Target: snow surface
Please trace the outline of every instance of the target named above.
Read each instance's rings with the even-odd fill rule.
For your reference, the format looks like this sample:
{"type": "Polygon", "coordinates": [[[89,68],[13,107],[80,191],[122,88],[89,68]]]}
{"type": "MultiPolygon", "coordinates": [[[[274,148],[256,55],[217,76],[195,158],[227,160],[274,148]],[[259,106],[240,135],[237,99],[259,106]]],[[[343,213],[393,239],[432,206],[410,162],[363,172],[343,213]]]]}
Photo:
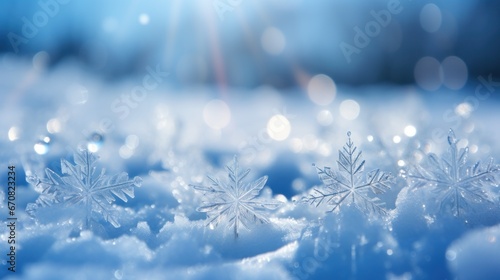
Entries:
{"type": "MultiPolygon", "coordinates": [[[[476,147],[469,157],[469,164],[499,157],[498,100],[493,94],[488,101],[480,101],[477,109],[450,121],[442,115],[448,110],[453,111],[473,93],[474,82],[460,93],[441,91],[432,94],[421,92],[413,86],[398,87],[378,86],[363,88],[339,87],[334,101],[328,107],[313,104],[300,88],[283,91],[264,86],[250,90],[227,89],[225,93],[213,88],[172,89],[167,78],[124,116],[113,112],[111,104],[142,82],[142,75],[113,83],[105,83],[68,61],[52,70],[36,69],[27,62],[4,57],[1,66],[0,86],[4,94],[0,112],[1,182],[6,182],[7,166],[15,164],[17,173],[17,272],[8,272],[5,260],[0,267],[0,276],[5,279],[443,279],[494,279],[499,273],[500,212],[498,187],[491,187],[496,199],[493,203],[475,205],[471,211],[457,217],[434,209],[435,196],[425,188],[411,188],[400,173],[412,164],[419,164],[430,151],[442,156],[448,149],[446,138],[449,128],[453,128],[458,138],[467,140],[456,145],[476,147]],[[72,155],[77,147],[97,144],[100,164],[110,175],[126,171],[130,178],[140,176],[143,180],[142,186],[135,189],[135,197],[127,202],[115,201],[120,228],[104,221],[90,230],[81,230],[72,216],[71,209],[54,209],[45,220],[34,220],[23,210],[36,200],[41,190],[25,182],[24,177],[31,174],[43,176],[45,167],[60,172],[60,158],[73,162],[72,155]],[[338,212],[325,214],[326,209],[298,203],[312,188],[322,186],[313,164],[336,167],[339,149],[345,144],[347,131],[351,131],[353,140],[363,153],[367,170],[380,169],[392,173],[396,178],[390,190],[379,196],[387,208],[387,215],[366,215],[353,205],[341,205],[338,212]],[[249,229],[242,229],[237,239],[226,227],[206,227],[206,213],[197,212],[205,197],[188,185],[209,183],[207,176],[227,176],[224,167],[237,154],[242,167],[252,169],[249,179],[255,180],[265,175],[269,178],[261,194],[263,199],[275,199],[282,202],[280,208],[266,212],[269,223],[252,225],[249,229]],[[222,100],[231,111],[227,126],[216,130],[204,117],[205,106],[213,99],[222,100]],[[274,141],[267,133],[269,119],[276,114],[285,115],[291,126],[290,135],[283,141],[274,141]],[[360,107],[360,115],[351,121],[340,111],[341,102],[352,98],[360,107]],[[46,154],[34,152],[35,143],[48,136],[50,140],[46,154]],[[318,121],[318,113],[328,109],[333,118],[333,122],[318,121]],[[418,130],[415,136],[406,136],[403,131],[410,124],[418,130]],[[113,123],[112,130],[102,131],[102,119],[113,123]],[[55,131],[51,122],[55,118],[61,127],[55,131]],[[95,143],[95,132],[103,137],[102,143],[95,143]],[[436,128],[443,132],[442,137],[435,137],[436,128]]],[[[5,222],[7,215],[5,189],[1,190],[0,218],[5,222]]],[[[6,252],[8,232],[3,226],[0,235],[0,252],[6,252]]]]}

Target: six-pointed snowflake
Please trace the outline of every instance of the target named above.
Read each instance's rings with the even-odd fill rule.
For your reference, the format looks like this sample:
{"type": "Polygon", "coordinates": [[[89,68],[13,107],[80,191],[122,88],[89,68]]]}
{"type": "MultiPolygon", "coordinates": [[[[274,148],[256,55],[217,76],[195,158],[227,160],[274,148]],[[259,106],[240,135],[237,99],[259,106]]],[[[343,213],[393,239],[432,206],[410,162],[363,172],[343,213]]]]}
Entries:
{"type": "Polygon", "coordinates": [[[235,237],[238,237],[241,225],[249,230],[249,223],[268,223],[265,213],[266,210],[272,210],[279,206],[278,202],[271,200],[265,200],[258,197],[267,180],[267,176],[264,176],[253,182],[245,183],[243,181],[250,171],[250,169],[240,171],[236,156],[231,165],[226,166],[228,173],[228,180],[221,180],[207,176],[211,182],[210,186],[202,186],[190,185],[203,193],[206,199],[202,202],[202,206],[196,210],[207,213],[208,226],[212,227],[216,226],[222,222],[227,223],[227,227],[232,227],[234,232],[235,237]]]}
{"type": "Polygon", "coordinates": [[[63,159],[61,161],[61,176],[50,169],[46,168],[46,178],[41,179],[35,176],[27,178],[28,182],[36,186],[41,186],[43,190],[41,195],[34,204],[28,204],[27,211],[31,215],[36,216],[36,212],[42,207],[60,206],[65,207],[76,206],[84,211],[84,228],[90,228],[91,221],[95,215],[100,215],[114,226],[119,227],[120,225],[113,213],[111,204],[115,201],[115,196],[127,203],[127,197],[134,198],[134,187],[140,187],[142,180],[139,176],[129,180],[127,173],[123,172],[119,174],[110,176],[104,174],[106,170],[102,169],[100,173],[96,172],[98,157],[92,153],[86,150],[81,150],[74,154],[74,159],[75,165],[63,159]]]}
{"type": "Polygon", "coordinates": [[[410,186],[415,188],[422,187],[427,187],[435,193],[439,206],[442,211],[450,212],[455,216],[460,216],[465,211],[469,210],[472,203],[493,202],[493,198],[491,192],[485,187],[498,185],[495,178],[500,172],[500,167],[494,164],[492,159],[485,167],[478,162],[471,166],[467,166],[468,147],[458,150],[457,145],[458,140],[451,128],[448,137],[449,151],[441,160],[434,154],[429,154],[426,161],[423,166],[416,166],[409,170],[405,175],[410,186]]]}
{"type": "Polygon", "coordinates": [[[382,193],[389,189],[394,178],[388,173],[383,172],[377,169],[368,173],[366,180],[363,175],[365,161],[361,157],[361,151],[356,153],[357,148],[352,141],[348,131],[348,141],[339,152],[339,158],[337,162],[339,171],[333,170],[329,167],[320,168],[316,166],[319,177],[324,184],[324,188],[317,188],[308,196],[304,198],[302,202],[317,206],[324,204],[331,206],[330,212],[337,211],[342,204],[349,204],[353,203],[358,209],[367,214],[372,213],[385,214],[384,203],[377,197],[369,197],[369,190],[376,194],[382,193]]]}

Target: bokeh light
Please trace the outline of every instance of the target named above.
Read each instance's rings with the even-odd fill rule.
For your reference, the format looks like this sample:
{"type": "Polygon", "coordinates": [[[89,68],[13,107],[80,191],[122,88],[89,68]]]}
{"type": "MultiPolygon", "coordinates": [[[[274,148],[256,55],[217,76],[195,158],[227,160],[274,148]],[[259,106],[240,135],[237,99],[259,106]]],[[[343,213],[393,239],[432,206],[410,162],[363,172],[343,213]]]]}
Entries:
{"type": "Polygon", "coordinates": [[[139,145],[139,137],[137,135],[133,135],[133,134],[126,137],[125,144],[128,148],[132,150],[136,149],[139,145]]]}
{"type": "Polygon", "coordinates": [[[8,139],[11,141],[15,141],[19,139],[20,137],[21,132],[20,128],[14,126],[10,128],[8,132],[8,139]]]}
{"type": "Polygon", "coordinates": [[[340,105],[339,111],[341,116],[345,119],[350,120],[355,120],[359,115],[360,111],[360,107],[358,103],[354,100],[348,99],[349,100],[344,100],[340,105]]]}
{"type": "Polygon", "coordinates": [[[53,118],[48,121],[46,125],[46,128],[49,133],[53,134],[61,132],[62,128],[62,124],[60,120],[57,118],[53,118]]]}
{"type": "Polygon", "coordinates": [[[412,125],[407,125],[404,129],[404,134],[409,137],[414,137],[416,135],[417,131],[417,129],[412,125]]]}
{"type": "Polygon", "coordinates": [[[414,73],[415,80],[418,85],[424,89],[430,91],[434,91],[440,88],[442,84],[443,79],[442,75],[442,71],[440,62],[436,59],[432,57],[424,57],[419,60],[415,66],[414,73]]]}
{"type": "Polygon", "coordinates": [[[138,19],[140,24],[145,25],[147,25],[149,23],[150,19],[148,14],[143,13],[141,14],[140,14],[138,19]]]}
{"type": "Polygon", "coordinates": [[[45,51],[40,51],[34,55],[32,61],[34,69],[38,70],[42,70],[46,68],[48,65],[50,61],[50,57],[48,53],[45,51]]]}
{"type": "Polygon", "coordinates": [[[50,148],[51,141],[50,137],[46,136],[45,137],[41,137],[41,139],[37,141],[33,147],[35,152],[40,155],[43,155],[49,152],[50,148]]]}
{"type": "Polygon", "coordinates": [[[206,104],[203,110],[203,117],[206,124],[210,127],[216,130],[220,130],[228,125],[231,119],[231,113],[229,108],[225,102],[221,100],[217,99],[213,99],[206,104]]]}
{"type": "Polygon", "coordinates": [[[322,110],[318,112],[316,116],[316,119],[319,124],[323,126],[327,126],[333,123],[333,116],[331,112],[328,110],[322,110]]]}
{"type": "Polygon", "coordinates": [[[440,29],[442,21],[442,16],[440,8],[436,5],[432,3],[430,3],[425,5],[422,9],[420,13],[420,23],[423,29],[428,32],[431,33],[438,31],[440,29]]]}
{"type": "Polygon", "coordinates": [[[465,118],[468,118],[473,110],[473,108],[470,103],[466,102],[465,102],[458,104],[455,108],[455,110],[454,110],[456,114],[465,118]]]}
{"type": "Polygon", "coordinates": [[[270,27],[265,29],[261,37],[261,43],[262,47],[268,54],[275,55],[282,53],[285,48],[286,44],[286,40],[284,34],[278,29],[274,27],[270,27]]]}
{"type": "Polygon", "coordinates": [[[96,132],[95,132],[90,135],[87,145],[87,148],[89,151],[94,153],[99,151],[104,142],[104,136],[96,132]]]}
{"type": "Polygon", "coordinates": [[[467,81],[468,75],[468,70],[467,66],[463,60],[458,57],[454,56],[449,56],[444,59],[441,65],[443,73],[443,84],[447,87],[454,90],[458,90],[464,87],[467,81]]]}
{"type": "Polygon", "coordinates": [[[290,150],[295,153],[300,153],[302,150],[304,145],[302,140],[299,138],[292,138],[290,141],[290,150]]]}
{"type": "Polygon", "coordinates": [[[307,92],[310,99],[315,103],[322,106],[326,106],[330,104],[334,99],[336,95],[336,86],[331,78],[323,74],[314,75],[310,80],[308,84],[307,92]]]}
{"type": "Polygon", "coordinates": [[[286,117],[278,114],[279,115],[275,115],[270,118],[267,124],[267,132],[268,134],[273,140],[280,141],[287,139],[290,134],[291,130],[291,126],[290,123],[286,117]]]}

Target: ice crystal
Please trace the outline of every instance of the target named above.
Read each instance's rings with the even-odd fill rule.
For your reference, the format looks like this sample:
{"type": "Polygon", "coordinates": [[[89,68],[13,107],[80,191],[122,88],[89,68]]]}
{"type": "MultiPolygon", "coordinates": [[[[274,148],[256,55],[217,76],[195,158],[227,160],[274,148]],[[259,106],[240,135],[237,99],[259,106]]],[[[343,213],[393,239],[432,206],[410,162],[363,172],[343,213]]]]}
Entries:
{"type": "Polygon", "coordinates": [[[376,194],[380,194],[389,189],[394,178],[388,173],[383,172],[378,169],[372,171],[367,174],[366,179],[363,175],[365,160],[362,160],[362,151],[356,152],[357,148],[351,140],[351,133],[347,132],[348,140],[341,151],[339,149],[338,171],[333,170],[329,167],[320,168],[316,166],[319,177],[325,186],[321,188],[315,188],[311,194],[303,199],[303,203],[308,203],[317,207],[325,203],[332,208],[327,212],[332,212],[339,209],[342,204],[354,204],[358,209],[367,214],[371,213],[386,214],[384,203],[377,197],[372,197],[368,195],[370,190],[376,194]]]}
{"type": "Polygon", "coordinates": [[[116,175],[104,175],[105,171],[103,168],[100,173],[96,172],[97,166],[98,156],[86,150],[80,150],[74,154],[74,159],[75,165],[63,159],[61,161],[61,175],[48,168],[45,170],[46,178],[40,178],[35,175],[27,178],[27,181],[33,185],[42,188],[42,192],[36,202],[28,204],[27,212],[35,217],[40,208],[53,207],[61,207],[66,208],[75,206],[84,211],[84,228],[90,228],[91,221],[95,215],[101,216],[115,227],[121,227],[112,210],[112,205],[116,197],[125,202],[130,198],[134,198],[134,187],[140,187],[142,180],[140,177],[135,177],[131,180],[129,180],[128,174],[124,172],[116,175]]]}
{"type": "Polygon", "coordinates": [[[457,144],[458,140],[451,128],[448,136],[449,152],[440,159],[434,153],[428,154],[426,162],[422,165],[417,165],[410,169],[405,175],[410,186],[416,188],[423,187],[427,187],[435,193],[441,211],[451,212],[454,216],[458,216],[471,209],[471,203],[493,202],[493,196],[486,186],[498,186],[495,178],[500,172],[499,166],[494,164],[492,158],[485,166],[478,162],[469,166],[467,164],[467,159],[469,151],[468,147],[458,149],[457,144]]]}
{"type": "Polygon", "coordinates": [[[204,194],[205,198],[202,202],[202,206],[197,209],[197,211],[207,213],[207,226],[214,227],[222,223],[226,223],[229,228],[233,228],[235,237],[238,237],[241,226],[249,230],[249,223],[268,223],[265,212],[267,210],[272,210],[279,206],[279,202],[272,200],[265,200],[258,197],[267,180],[267,176],[264,176],[255,181],[248,183],[242,182],[251,170],[249,169],[241,171],[236,156],[231,164],[226,167],[228,174],[228,180],[221,180],[207,176],[211,183],[209,186],[203,186],[189,185],[204,194]]]}

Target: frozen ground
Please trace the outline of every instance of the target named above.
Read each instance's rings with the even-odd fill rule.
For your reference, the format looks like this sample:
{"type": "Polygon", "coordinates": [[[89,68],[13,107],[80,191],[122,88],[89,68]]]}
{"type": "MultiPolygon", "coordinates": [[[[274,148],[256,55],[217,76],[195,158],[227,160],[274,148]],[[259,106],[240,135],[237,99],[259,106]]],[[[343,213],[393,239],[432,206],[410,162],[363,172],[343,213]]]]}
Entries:
{"type": "Polygon", "coordinates": [[[499,157],[498,86],[479,95],[475,91],[481,80],[475,79],[459,92],[441,90],[428,94],[412,86],[380,86],[353,88],[339,86],[327,97],[314,97],[314,90],[302,88],[279,90],[264,86],[250,90],[206,88],[181,88],[170,86],[168,69],[158,69],[153,64],[143,75],[112,83],[104,82],[69,62],[49,71],[43,68],[43,61],[26,62],[4,57],[1,66],[0,88],[2,93],[0,133],[0,181],[2,186],[0,218],[7,222],[7,166],[16,166],[16,273],[9,272],[7,261],[9,229],[5,225],[0,232],[2,259],[0,274],[5,279],[373,279],[492,279],[499,274],[500,215],[497,164],[489,161],[499,157]],[[105,168],[108,175],[127,172],[130,178],[142,177],[141,187],[132,186],[136,194],[126,202],[115,196],[114,216],[121,226],[117,228],[98,214],[87,229],[83,227],[79,204],[67,206],[55,205],[39,208],[33,219],[24,209],[36,201],[42,189],[26,183],[25,176],[45,176],[46,167],[62,176],[61,158],[74,165],[73,153],[80,147],[95,151],[100,158],[97,170],[105,168]],[[225,166],[231,162],[236,154],[242,169],[252,169],[244,181],[251,182],[267,174],[268,178],[258,199],[281,202],[277,209],[261,211],[268,223],[248,223],[248,229],[242,228],[237,236],[222,222],[217,226],[207,226],[207,214],[197,210],[208,198],[189,184],[210,186],[208,176],[226,178],[225,166]],[[361,203],[342,202],[334,213],[324,213],[331,205],[312,206],[300,202],[316,188],[325,188],[312,164],[338,170],[339,151],[348,141],[348,130],[358,151],[363,150],[364,168],[355,176],[362,184],[370,171],[378,169],[391,174],[390,189],[381,194],[361,193],[385,203],[385,214],[368,212],[361,203]],[[143,85],[148,74],[157,85],[134,97],[134,87],[143,85]],[[411,179],[419,170],[430,180],[421,184],[411,179]],[[455,197],[447,197],[445,190],[459,187],[455,197]],[[458,139],[448,141],[450,127],[458,139]],[[453,158],[453,144],[457,149],[457,158],[453,158]],[[469,179],[484,173],[480,179],[469,179]]]}

